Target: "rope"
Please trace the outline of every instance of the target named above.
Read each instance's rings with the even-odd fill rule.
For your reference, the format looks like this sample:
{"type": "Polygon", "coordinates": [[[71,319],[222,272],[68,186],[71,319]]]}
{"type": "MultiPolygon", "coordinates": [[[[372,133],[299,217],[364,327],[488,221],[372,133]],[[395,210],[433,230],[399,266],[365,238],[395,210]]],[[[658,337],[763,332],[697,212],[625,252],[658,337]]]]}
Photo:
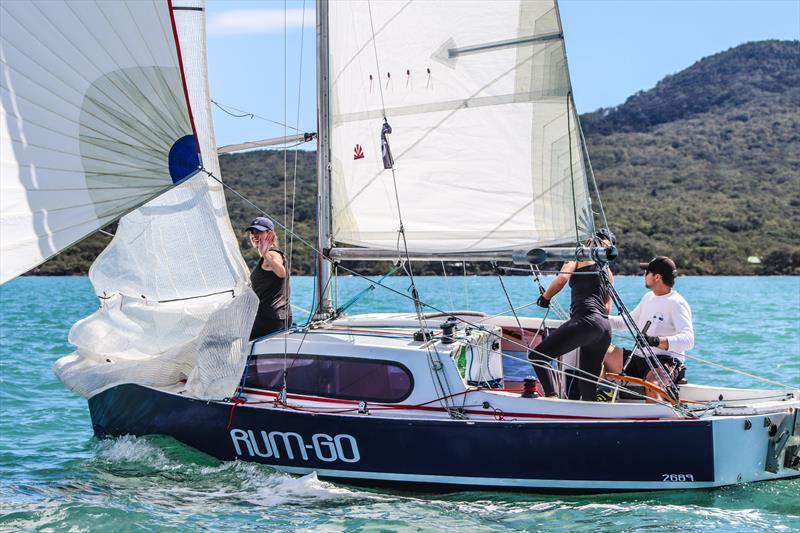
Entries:
{"type": "MultiPolygon", "coordinates": [[[[399,254],[399,244],[402,239],[405,261],[403,268],[409,279],[412,298],[420,327],[425,332],[428,328],[423,315],[422,306],[411,266],[404,226],[393,158],[389,158],[392,181],[399,223],[398,236],[398,256],[399,254]]],[[[380,81],[380,66],[370,0],[367,0],[373,48],[375,60],[384,126],[384,132],[388,126],[382,83],[380,81]]],[[[441,375],[443,364],[437,351],[435,358],[428,346],[425,347],[431,364],[431,370],[442,393],[451,393],[452,391],[446,377],[441,375]]],[[[443,407],[450,409],[446,402],[443,407]]],[[[388,139],[386,148],[388,152],[388,139]]],[[[387,133],[391,133],[390,127],[387,133]]],[[[383,164],[386,165],[386,159],[383,164]]]]}
{"type": "MultiPolygon", "coordinates": [[[[382,404],[368,409],[373,410],[402,410],[418,408],[423,408],[436,402],[441,402],[461,395],[465,396],[470,393],[475,392],[479,392],[481,388],[467,388],[465,390],[445,395],[423,403],[409,405],[405,404],[397,405],[392,405],[382,404]]],[[[284,402],[281,402],[284,407],[295,410],[307,412],[313,412],[329,414],[335,414],[358,411],[358,407],[342,409],[308,408],[290,405],[284,402]]],[[[483,404],[476,404],[469,407],[476,407],[483,404]]],[[[258,402],[261,403],[271,403],[269,402],[258,402]]]]}
{"type": "MultiPolygon", "coordinates": [[[[573,365],[560,361],[560,364],[577,373],[589,376],[589,378],[585,378],[574,374],[572,376],[577,379],[610,386],[616,385],[608,380],[603,380],[591,373],[573,365]]],[[[340,266],[340,268],[355,276],[363,278],[404,298],[411,298],[402,292],[382,284],[353,270],[348,269],[340,266]]],[[[565,371],[531,361],[527,359],[523,359],[501,352],[501,356],[527,363],[533,366],[538,366],[549,369],[558,374],[562,374],[567,375],[565,371]]],[[[483,329],[481,325],[474,323],[462,318],[455,317],[461,322],[472,328],[485,331],[487,334],[499,340],[503,340],[503,337],[491,331],[483,329]]],[[[552,361],[558,359],[530,348],[523,344],[510,339],[505,339],[509,342],[527,350],[538,354],[552,361]]],[[[627,393],[647,399],[647,397],[636,392],[636,391],[622,387],[627,393]]],[[[450,314],[430,304],[424,304],[429,308],[439,313],[450,314]]],[[[662,401],[650,399],[663,405],[673,407],[669,404],[662,401]]],[[[327,329],[325,333],[333,333],[327,329]]],[[[342,332],[342,334],[351,334],[346,332],[342,332]]]]}
{"type": "MultiPolygon", "coordinates": [[[[337,267],[352,275],[358,277],[401,297],[412,299],[408,295],[384,284],[370,277],[348,268],[341,265],[337,267]]],[[[693,356],[687,356],[691,359],[737,373],[740,373],[754,379],[774,384],[789,389],[793,388],[784,384],[763,378],[729,367],[721,365],[693,356]]],[[[267,212],[255,204],[234,188],[223,182],[203,167],[201,170],[211,178],[233,193],[245,202],[266,216],[271,216],[267,212]]],[[[295,234],[296,238],[316,253],[321,253],[314,244],[307,241],[300,236],[295,234]]],[[[438,313],[449,314],[448,312],[426,303],[420,302],[420,304],[438,313]]],[[[456,317],[459,321],[476,329],[480,329],[481,326],[464,319],[456,317]]],[[[616,385],[605,380],[598,381],[596,377],[590,374],[594,378],[594,382],[613,386],[616,385]]],[[[532,364],[530,361],[520,359],[503,353],[502,356],[532,364]]],[[[489,334],[499,339],[503,338],[490,331],[489,334]]],[[[567,364],[563,364],[581,372],[582,370],[567,364]]],[[[637,392],[631,390],[625,391],[636,396],[637,392]]],[[[526,348],[522,343],[516,343],[518,346],[526,348]]],[[[556,372],[563,372],[562,370],[552,369],[556,372]]],[[[573,376],[579,379],[586,379],[579,376],[573,376]]],[[[466,265],[464,262],[463,267],[466,273],[466,265]]],[[[332,262],[331,260],[323,255],[325,259],[332,262]]],[[[667,406],[668,404],[661,402],[657,402],[667,406]]],[[[540,354],[548,358],[550,357],[545,354],[540,354]]],[[[616,295],[616,290],[612,292],[616,295]]]]}
{"type": "Polygon", "coordinates": [[[233,420],[235,408],[239,405],[246,403],[248,401],[244,398],[232,398],[228,400],[232,403],[229,415],[228,421],[226,426],[226,430],[230,430],[233,420]]]}
{"type": "Polygon", "coordinates": [[[798,388],[797,386],[793,386],[780,382],[761,377],[735,368],[726,366],[700,357],[687,354],[683,354],[666,349],[662,350],[673,356],[679,357],[682,356],[707,365],[745,376],[758,381],[778,386],[789,390],[793,390],[798,388]]]}

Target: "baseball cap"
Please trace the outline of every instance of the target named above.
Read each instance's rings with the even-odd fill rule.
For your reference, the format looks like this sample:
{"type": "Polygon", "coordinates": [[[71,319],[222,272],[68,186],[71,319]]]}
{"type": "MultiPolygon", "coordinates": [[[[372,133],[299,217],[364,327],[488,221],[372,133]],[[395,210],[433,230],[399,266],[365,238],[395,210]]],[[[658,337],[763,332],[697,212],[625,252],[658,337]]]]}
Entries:
{"type": "Polygon", "coordinates": [[[677,275],[677,268],[675,263],[671,258],[664,256],[657,256],[648,263],[640,263],[640,267],[645,270],[652,273],[661,275],[665,282],[672,282],[677,275]]]}
{"type": "Polygon", "coordinates": [[[247,231],[255,230],[258,231],[274,231],[274,224],[269,218],[265,217],[257,217],[252,221],[250,225],[246,230],[247,231]]]}
{"type": "Polygon", "coordinates": [[[615,246],[617,242],[616,238],[613,232],[612,232],[607,228],[602,228],[595,232],[595,236],[600,239],[609,241],[613,245],[615,246]]]}

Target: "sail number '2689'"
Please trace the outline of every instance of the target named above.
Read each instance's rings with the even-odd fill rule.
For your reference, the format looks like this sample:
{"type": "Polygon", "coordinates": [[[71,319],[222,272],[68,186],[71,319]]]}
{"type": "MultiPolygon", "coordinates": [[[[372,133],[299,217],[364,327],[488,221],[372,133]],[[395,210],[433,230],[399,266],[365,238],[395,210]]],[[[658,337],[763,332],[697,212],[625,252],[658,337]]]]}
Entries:
{"type": "Polygon", "coordinates": [[[361,460],[356,439],[350,435],[342,434],[332,436],[322,433],[318,433],[311,436],[310,443],[306,442],[303,436],[296,432],[262,431],[257,435],[251,430],[231,429],[230,434],[237,456],[247,454],[251,457],[256,457],[280,459],[284,457],[289,460],[300,459],[308,461],[311,453],[318,461],[329,462],[341,461],[347,463],[355,463],[361,460]]]}
{"type": "Polygon", "coordinates": [[[693,482],[694,478],[693,474],[661,474],[662,478],[662,481],[667,482],[693,482]]]}

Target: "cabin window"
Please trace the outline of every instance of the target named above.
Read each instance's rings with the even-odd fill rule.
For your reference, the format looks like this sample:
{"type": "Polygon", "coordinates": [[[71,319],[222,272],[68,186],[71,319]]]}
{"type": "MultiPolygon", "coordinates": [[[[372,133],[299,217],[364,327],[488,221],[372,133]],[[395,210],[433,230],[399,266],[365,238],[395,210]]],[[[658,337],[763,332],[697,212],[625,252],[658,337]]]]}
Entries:
{"type": "MultiPolygon", "coordinates": [[[[409,370],[401,364],[389,361],[323,356],[293,356],[286,357],[287,379],[287,392],[343,399],[360,400],[385,403],[401,402],[409,396],[413,387],[413,379],[409,370]]],[[[250,362],[246,382],[247,387],[276,391],[281,390],[283,385],[284,355],[262,355],[255,358],[250,362]]]]}

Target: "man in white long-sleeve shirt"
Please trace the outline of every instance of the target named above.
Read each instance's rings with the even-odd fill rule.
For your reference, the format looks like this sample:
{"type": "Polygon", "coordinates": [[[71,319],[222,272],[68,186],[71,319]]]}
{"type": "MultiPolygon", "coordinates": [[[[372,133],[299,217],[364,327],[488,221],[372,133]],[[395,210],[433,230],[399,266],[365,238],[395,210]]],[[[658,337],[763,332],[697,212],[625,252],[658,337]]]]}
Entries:
{"type": "MultiPolygon", "coordinates": [[[[640,264],[645,270],[645,285],[650,291],[643,296],[639,304],[630,314],[640,330],[644,332],[647,343],[653,347],[653,352],[670,375],[671,380],[676,380],[685,360],[684,353],[694,346],[694,337],[691,310],[686,300],[673,288],[677,271],[674,261],[667,256],[658,256],[648,263],[640,264]]],[[[626,364],[625,371],[626,375],[644,379],[654,385],[660,386],[659,381],[638,348],[634,351],[611,345],[608,350],[604,362],[606,372],[620,373],[626,364]],[[634,358],[628,363],[630,357],[634,358]]],[[[613,331],[627,328],[621,316],[608,316],[613,331]]],[[[648,396],[654,397],[661,396],[648,392],[648,396]]]]}

